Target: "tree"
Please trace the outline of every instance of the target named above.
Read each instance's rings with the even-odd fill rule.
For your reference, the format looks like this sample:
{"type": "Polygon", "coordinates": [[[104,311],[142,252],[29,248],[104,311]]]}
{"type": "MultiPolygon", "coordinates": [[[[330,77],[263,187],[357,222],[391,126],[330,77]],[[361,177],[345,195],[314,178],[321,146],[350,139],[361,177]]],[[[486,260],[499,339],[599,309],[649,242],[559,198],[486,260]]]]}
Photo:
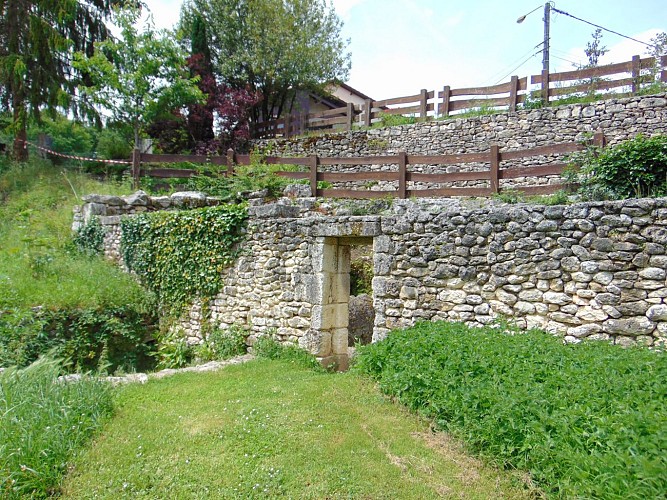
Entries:
{"type": "Polygon", "coordinates": [[[189,107],[188,116],[188,127],[194,144],[214,139],[213,124],[213,114],[217,92],[217,85],[213,71],[211,56],[205,23],[199,14],[195,14],[192,22],[191,39],[191,55],[187,62],[192,76],[199,78],[198,87],[206,96],[206,102],[199,104],[194,104],[189,107]]]}
{"type": "Polygon", "coordinates": [[[135,147],[139,146],[140,136],[152,119],[167,110],[177,109],[189,104],[203,100],[203,95],[197,86],[196,79],[191,79],[186,64],[184,52],[169,33],[163,30],[156,31],[149,16],[143,31],[139,32],[137,27],[141,13],[140,8],[117,10],[116,21],[121,30],[121,39],[97,42],[92,57],[80,52],[75,54],[74,66],[90,75],[90,85],[82,87],[82,92],[96,103],[110,112],[115,121],[132,124],[135,147]]]}
{"type": "Polygon", "coordinates": [[[607,46],[601,46],[602,32],[601,28],[597,28],[592,35],[592,41],[587,43],[586,47],[584,51],[589,60],[589,64],[584,66],[586,68],[592,68],[598,66],[599,58],[605,55],[608,51],[607,46]]]}
{"type": "Polygon", "coordinates": [[[72,70],[70,66],[72,51],[82,51],[87,54],[92,54],[94,41],[106,39],[110,33],[105,23],[112,13],[112,3],[120,4],[124,1],[100,0],[0,0],[0,101],[2,109],[12,114],[12,130],[14,134],[14,154],[17,159],[27,159],[25,145],[28,116],[34,116],[38,121],[44,108],[54,114],[57,108],[69,109],[77,113],[82,110],[83,102],[73,99],[76,87],[87,76],[72,70]]]}
{"type": "Polygon", "coordinates": [[[320,90],[325,84],[335,80],[346,80],[350,65],[350,54],[345,52],[347,42],[342,39],[340,34],[342,23],[332,6],[323,0],[190,0],[182,12],[181,26],[192,29],[193,12],[199,12],[207,25],[215,69],[226,85],[238,89],[247,88],[251,93],[260,92],[263,98],[260,105],[253,110],[253,117],[256,121],[260,116],[264,119],[280,116],[283,111],[291,112],[297,90],[320,90]]]}
{"type": "Polygon", "coordinates": [[[649,56],[655,58],[654,65],[650,72],[653,80],[657,80],[654,83],[659,86],[665,82],[667,82],[667,69],[664,69],[661,61],[662,57],[667,55],[667,32],[662,32],[650,39],[651,48],[645,52],[649,55],[649,56]]]}

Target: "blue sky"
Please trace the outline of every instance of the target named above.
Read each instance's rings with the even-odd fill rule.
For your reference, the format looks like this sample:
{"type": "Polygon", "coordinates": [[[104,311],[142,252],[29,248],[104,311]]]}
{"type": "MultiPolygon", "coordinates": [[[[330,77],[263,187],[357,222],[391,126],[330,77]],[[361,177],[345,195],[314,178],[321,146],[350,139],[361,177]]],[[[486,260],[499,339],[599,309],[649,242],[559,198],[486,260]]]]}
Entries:
{"type": "MultiPolygon", "coordinates": [[[[333,5],[344,22],[343,37],[350,40],[349,50],[352,54],[352,67],[348,84],[375,99],[381,99],[416,94],[420,89],[435,90],[449,84],[452,88],[489,85],[506,82],[513,73],[520,77],[540,73],[542,64],[541,44],[543,39],[543,2],[536,0],[472,0],[464,1],[442,0],[334,0],[333,5]],[[540,7],[519,24],[515,20],[536,7],[540,7]]],[[[557,9],[625,35],[647,42],[659,32],[667,31],[667,2],[660,0],[558,0],[553,3],[557,9]]],[[[574,63],[587,63],[584,49],[595,28],[581,21],[552,12],[551,25],[551,71],[568,71],[574,69],[574,63]]],[[[609,50],[601,64],[628,60],[635,54],[645,57],[648,47],[604,31],[602,42],[609,50]]],[[[178,19],[181,0],[146,0],[158,27],[171,28],[178,19]]]]}

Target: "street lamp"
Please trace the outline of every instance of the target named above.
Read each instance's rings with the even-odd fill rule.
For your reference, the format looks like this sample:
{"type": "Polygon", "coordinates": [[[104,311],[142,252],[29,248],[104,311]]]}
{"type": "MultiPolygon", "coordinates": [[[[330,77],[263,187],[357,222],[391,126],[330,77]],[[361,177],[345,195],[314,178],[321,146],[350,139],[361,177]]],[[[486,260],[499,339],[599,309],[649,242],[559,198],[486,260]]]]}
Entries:
{"type": "MultiPolygon", "coordinates": [[[[542,60],[543,65],[542,69],[548,71],[549,69],[549,51],[550,29],[550,15],[552,7],[553,2],[548,1],[544,5],[544,16],[543,21],[544,21],[543,62],[542,60]]],[[[534,9],[526,14],[519,17],[516,22],[520,24],[524,21],[526,17],[540,8],[542,6],[539,6],[534,9]]]]}

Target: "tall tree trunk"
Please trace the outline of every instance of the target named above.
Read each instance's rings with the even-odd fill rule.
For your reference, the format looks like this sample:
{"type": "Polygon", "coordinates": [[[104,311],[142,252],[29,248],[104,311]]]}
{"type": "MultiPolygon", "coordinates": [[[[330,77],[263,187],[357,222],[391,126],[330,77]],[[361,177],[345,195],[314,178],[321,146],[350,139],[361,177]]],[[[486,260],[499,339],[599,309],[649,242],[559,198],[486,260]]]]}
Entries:
{"type": "Polygon", "coordinates": [[[27,136],[27,121],[25,105],[19,95],[15,94],[13,101],[13,124],[15,128],[15,135],[13,147],[13,156],[16,161],[28,161],[27,136]]]}

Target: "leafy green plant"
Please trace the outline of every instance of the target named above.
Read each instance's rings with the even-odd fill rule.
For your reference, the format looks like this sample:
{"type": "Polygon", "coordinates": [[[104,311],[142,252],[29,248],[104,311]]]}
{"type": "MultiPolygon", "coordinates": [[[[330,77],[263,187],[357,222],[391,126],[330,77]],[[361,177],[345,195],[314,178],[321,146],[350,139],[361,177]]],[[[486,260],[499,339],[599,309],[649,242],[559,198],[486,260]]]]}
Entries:
{"type": "Polygon", "coordinates": [[[158,347],[155,356],[157,359],[157,369],[172,369],[185,367],[193,361],[195,355],[195,351],[194,347],[188,344],[187,340],[181,331],[173,330],[158,336],[158,347]]]}
{"type": "Polygon", "coordinates": [[[158,212],[127,217],[121,220],[121,249],[125,265],[138,276],[142,283],[155,293],[160,303],[176,313],[196,297],[205,298],[214,296],[222,287],[222,270],[236,259],[239,243],[244,239],[247,205],[222,205],[213,207],[177,212],[158,212]]]}
{"type": "Polygon", "coordinates": [[[570,158],[570,164],[564,175],[568,182],[579,184],[579,194],[586,199],[623,199],[635,197],[659,196],[667,192],[667,136],[661,135],[650,137],[639,135],[634,138],[605,149],[590,147],[570,158]]]}
{"type": "Polygon", "coordinates": [[[93,307],[78,309],[9,310],[0,316],[0,366],[25,366],[36,360],[39,355],[50,353],[64,360],[68,371],[115,371],[135,371],[152,367],[151,344],[145,342],[150,335],[151,325],[157,320],[152,313],[138,310],[132,303],[124,306],[93,307]]]}
{"type": "Polygon", "coordinates": [[[372,258],[366,257],[361,257],[361,258],[350,261],[350,294],[354,296],[365,294],[372,295],[372,280],[374,276],[373,263],[372,258]]]}
{"type": "Polygon", "coordinates": [[[520,203],[525,201],[525,197],[523,192],[518,189],[506,188],[498,193],[493,194],[493,198],[502,202],[512,204],[520,203]]]}
{"type": "Polygon", "coordinates": [[[392,114],[385,112],[380,111],[377,115],[378,121],[374,122],[371,128],[383,128],[387,127],[405,125],[417,123],[418,119],[413,116],[407,116],[399,114],[392,114]]]}
{"type": "Polygon", "coordinates": [[[420,323],[412,328],[391,333],[385,341],[359,348],[356,369],[375,378],[383,391],[434,422],[436,426],[465,440],[471,449],[507,467],[530,471],[533,479],[551,496],[558,498],[659,498],[667,489],[667,458],[664,453],[667,442],[667,409],[663,403],[667,382],[667,358],[663,353],[640,348],[624,349],[601,341],[566,346],[560,338],[536,331],[512,335],[492,328],[478,329],[452,323],[420,323]]]}
{"type": "Polygon", "coordinates": [[[247,353],[246,339],[249,333],[239,325],[234,325],[226,329],[216,328],[211,331],[200,345],[194,347],[195,357],[200,361],[223,360],[247,353]]]}
{"type": "Polygon", "coordinates": [[[73,237],[73,243],[78,251],[86,255],[98,255],[102,253],[105,233],[103,228],[97,216],[92,216],[88,222],[80,227],[73,237]]]}
{"type": "Polygon", "coordinates": [[[318,371],[323,371],[325,370],[315,357],[297,345],[280,343],[269,335],[265,335],[257,339],[252,346],[254,354],[259,358],[287,361],[299,365],[308,367],[318,371]]]}
{"type": "Polygon", "coordinates": [[[534,204],[550,206],[569,204],[569,194],[566,190],[562,189],[551,194],[547,195],[530,196],[526,198],[527,202],[534,204]]]}
{"type": "Polygon", "coordinates": [[[61,362],[48,358],[43,358],[24,369],[11,368],[0,374],[0,496],[10,499],[50,497],[59,493],[62,477],[67,471],[69,462],[112,412],[112,394],[108,385],[87,377],[76,381],[64,382],[56,380],[61,372],[61,362]]]}
{"type": "Polygon", "coordinates": [[[300,171],[301,167],[294,165],[264,164],[259,155],[251,155],[251,165],[237,165],[232,176],[222,175],[218,176],[204,175],[198,175],[189,179],[188,186],[191,189],[204,192],[211,196],[215,196],[226,202],[237,202],[243,199],[241,195],[245,193],[266,190],[268,198],[277,198],[281,196],[284,189],[287,185],[294,183],[294,180],[277,175],[276,172],[283,171],[300,171]]]}

